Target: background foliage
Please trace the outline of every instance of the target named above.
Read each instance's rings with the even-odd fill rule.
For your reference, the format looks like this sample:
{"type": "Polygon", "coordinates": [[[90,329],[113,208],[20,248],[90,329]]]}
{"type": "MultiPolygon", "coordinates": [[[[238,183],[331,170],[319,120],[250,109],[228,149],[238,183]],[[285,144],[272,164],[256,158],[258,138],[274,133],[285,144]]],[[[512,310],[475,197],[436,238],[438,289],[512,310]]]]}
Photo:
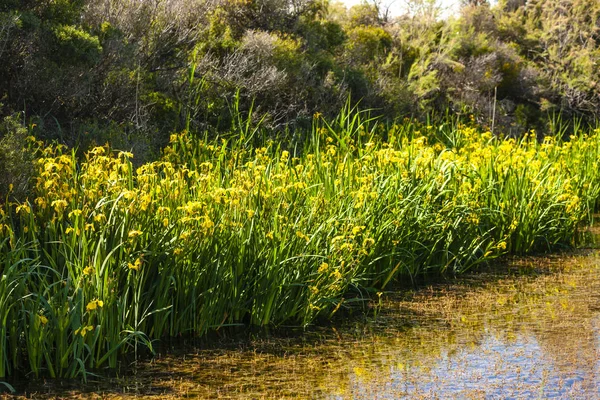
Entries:
{"type": "Polygon", "coordinates": [[[407,14],[393,19],[375,5],[366,3],[347,9],[339,3],[316,0],[154,0],[141,2],[132,0],[62,0],[54,1],[4,1],[0,7],[0,85],[1,117],[21,112],[25,122],[35,125],[35,136],[57,138],[84,148],[109,141],[115,147],[133,150],[138,157],[155,157],[173,130],[229,131],[233,102],[241,113],[252,109],[274,130],[309,128],[312,113],[335,114],[349,97],[391,119],[406,115],[424,115],[449,109],[456,113],[473,114],[478,122],[515,135],[534,127],[540,132],[549,129],[548,115],[560,113],[568,117],[596,118],[600,109],[599,80],[600,3],[594,0],[504,0],[492,8],[486,1],[466,1],[459,15],[445,20],[439,18],[440,11],[426,2],[413,1],[407,14]]]}

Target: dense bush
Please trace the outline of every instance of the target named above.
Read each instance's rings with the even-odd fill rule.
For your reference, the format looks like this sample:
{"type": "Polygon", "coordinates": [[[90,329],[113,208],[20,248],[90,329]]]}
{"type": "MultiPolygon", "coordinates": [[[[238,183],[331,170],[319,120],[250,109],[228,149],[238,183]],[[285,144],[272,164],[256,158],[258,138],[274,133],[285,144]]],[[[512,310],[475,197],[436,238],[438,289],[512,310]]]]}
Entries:
{"type": "Polygon", "coordinates": [[[230,129],[231,115],[251,112],[277,132],[309,127],[313,113],[334,114],[349,97],[391,120],[408,115],[426,116],[448,110],[464,115],[472,115],[480,123],[517,136],[531,128],[548,133],[548,115],[562,114],[565,118],[597,119],[600,107],[598,62],[600,58],[600,3],[594,0],[505,0],[492,7],[485,1],[466,1],[459,15],[442,20],[434,7],[415,1],[408,14],[392,18],[373,4],[362,3],[347,10],[340,4],[317,0],[253,0],[243,1],[197,0],[141,1],[127,0],[64,0],[48,1],[3,2],[0,11],[0,97],[5,104],[3,116],[24,112],[26,120],[36,122],[38,135],[57,138],[68,144],[88,145],[121,134],[129,139],[120,141],[126,146],[142,137],[146,154],[158,154],[171,132],[180,130],[224,132],[230,129]]]}
{"type": "Polygon", "coordinates": [[[32,178],[34,171],[34,152],[27,143],[33,138],[29,136],[28,131],[16,117],[6,117],[0,124],[0,172],[0,197],[0,204],[4,203],[8,200],[13,201],[17,200],[24,201],[29,193],[32,178]]]}

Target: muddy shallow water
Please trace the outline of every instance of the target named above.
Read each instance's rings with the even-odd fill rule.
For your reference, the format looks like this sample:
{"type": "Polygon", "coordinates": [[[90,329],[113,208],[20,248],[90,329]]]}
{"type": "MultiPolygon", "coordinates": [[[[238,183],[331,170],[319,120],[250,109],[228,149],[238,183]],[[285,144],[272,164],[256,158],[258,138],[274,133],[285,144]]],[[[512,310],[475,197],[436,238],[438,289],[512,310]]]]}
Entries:
{"type": "Polygon", "coordinates": [[[384,294],[379,305],[370,309],[365,316],[348,318],[332,325],[288,335],[275,334],[241,341],[228,339],[210,347],[188,347],[167,350],[151,361],[139,364],[135,373],[122,378],[107,378],[84,385],[61,382],[36,383],[17,387],[25,397],[100,397],[105,398],[138,397],[261,398],[388,399],[403,398],[600,398],[600,252],[592,247],[565,254],[543,257],[529,257],[510,260],[503,266],[467,275],[454,281],[439,283],[412,291],[403,290],[384,294]]]}

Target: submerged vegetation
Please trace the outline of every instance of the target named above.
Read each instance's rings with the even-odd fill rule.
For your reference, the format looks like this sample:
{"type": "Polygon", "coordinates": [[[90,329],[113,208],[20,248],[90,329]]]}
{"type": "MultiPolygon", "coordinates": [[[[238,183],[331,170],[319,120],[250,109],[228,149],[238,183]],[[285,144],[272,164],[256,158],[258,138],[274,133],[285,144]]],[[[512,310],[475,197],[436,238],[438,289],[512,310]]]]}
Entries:
{"type": "Polygon", "coordinates": [[[120,357],[152,346],[152,340],[183,335],[199,336],[226,326],[308,325],[319,317],[328,317],[352,303],[375,296],[391,282],[410,281],[425,273],[458,273],[507,253],[518,254],[572,244],[579,225],[589,220],[600,195],[600,129],[576,133],[564,142],[561,135],[538,141],[532,131],[518,140],[499,138],[468,124],[422,125],[410,120],[388,126],[372,120],[366,113],[348,109],[332,121],[315,114],[309,140],[296,145],[258,138],[260,131],[249,124],[240,124],[234,136],[212,140],[196,138],[186,132],[173,135],[160,160],[133,167],[132,154],[96,146],[79,159],[74,151],[57,144],[46,145],[29,138],[35,157],[34,187],[29,201],[6,203],[0,214],[0,377],[26,372],[55,377],[78,377],[103,368],[116,368],[120,357]]]}

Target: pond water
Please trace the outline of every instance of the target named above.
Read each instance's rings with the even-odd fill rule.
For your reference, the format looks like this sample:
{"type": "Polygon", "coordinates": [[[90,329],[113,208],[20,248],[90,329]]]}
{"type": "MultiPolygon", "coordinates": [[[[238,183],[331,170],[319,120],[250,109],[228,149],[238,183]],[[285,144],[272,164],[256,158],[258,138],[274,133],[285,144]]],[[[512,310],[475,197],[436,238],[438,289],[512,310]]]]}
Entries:
{"type": "MultiPolygon", "coordinates": [[[[168,398],[187,397],[210,398],[321,398],[325,399],[468,398],[600,398],[600,252],[591,245],[571,253],[542,257],[527,257],[507,261],[504,265],[414,290],[403,290],[384,294],[379,305],[370,309],[366,315],[347,318],[331,325],[312,329],[301,333],[261,335],[251,339],[221,339],[216,345],[168,349],[151,361],[139,364],[134,373],[122,378],[108,378],[82,385],[55,381],[44,386],[30,384],[20,392],[28,397],[87,397],[93,391],[105,398],[140,397],[168,398]]],[[[597,238],[598,231],[591,231],[590,238],[597,238]]]]}

